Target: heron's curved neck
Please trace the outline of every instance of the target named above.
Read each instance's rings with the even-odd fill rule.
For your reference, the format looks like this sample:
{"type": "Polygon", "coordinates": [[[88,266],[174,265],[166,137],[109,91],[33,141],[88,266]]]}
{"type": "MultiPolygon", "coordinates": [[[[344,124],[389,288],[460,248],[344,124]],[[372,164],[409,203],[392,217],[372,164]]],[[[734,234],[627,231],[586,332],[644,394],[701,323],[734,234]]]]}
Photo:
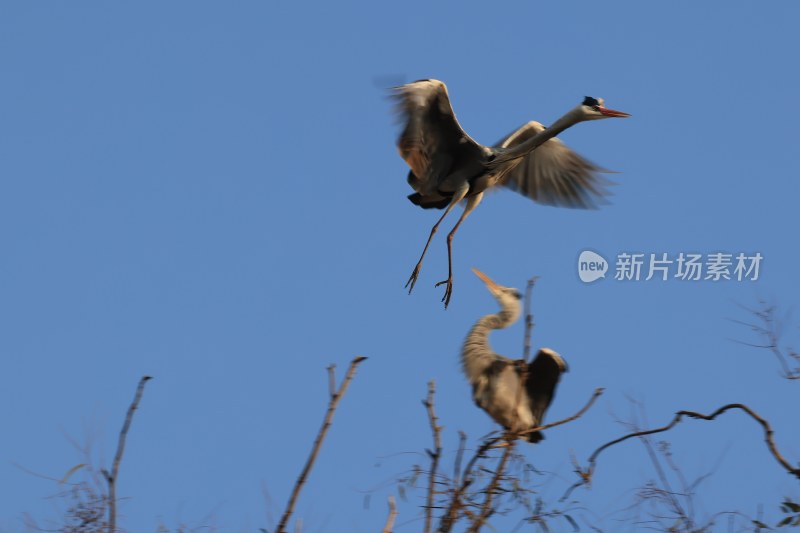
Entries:
{"type": "Polygon", "coordinates": [[[473,330],[480,328],[482,330],[488,335],[489,331],[495,329],[502,329],[507,327],[516,321],[519,315],[519,306],[509,305],[505,305],[501,311],[495,314],[486,315],[480,318],[477,323],[473,326],[473,330]]]}
{"type": "Polygon", "coordinates": [[[519,305],[508,304],[498,313],[484,316],[477,321],[466,337],[462,354],[462,361],[465,372],[473,382],[487,367],[493,363],[496,357],[490,346],[488,337],[492,330],[505,328],[516,321],[520,312],[519,305]]]}
{"type": "Polygon", "coordinates": [[[510,160],[520,158],[525,156],[542,144],[574,125],[581,122],[581,114],[577,109],[573,109],[560,118],[550,126],[531,138],[521,143],[506,150],[502,156],[504,160],[510,160]]]}

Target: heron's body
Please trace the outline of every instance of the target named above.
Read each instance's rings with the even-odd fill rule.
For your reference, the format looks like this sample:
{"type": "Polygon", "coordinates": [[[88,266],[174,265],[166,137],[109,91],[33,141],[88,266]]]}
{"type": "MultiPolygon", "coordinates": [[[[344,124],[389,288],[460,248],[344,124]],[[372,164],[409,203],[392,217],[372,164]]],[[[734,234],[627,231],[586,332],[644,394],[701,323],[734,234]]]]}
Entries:
{"type": "Polygon", "coordinates": [[[561,375],[567,368],[563,360],[555,351],[545,348],[541,349],[530,364],[522,360],[513,360],[495,353],[490,346],[488,338],[491,331],[509,326],[518,319],[520,312],[519,293],[514,289],[499,286],[477,270],[476,274],[485,282],[502,307],[500,313],[483,316],[473,327],[466,338],[462,352],[462,364],[464,372],[471,384],[475,403],[487,412],[496,422],[515,433],[520,433],[531,442],[539,442],[543,437],[539,431],[525,433],[525,431],[542,425],[544,415],[552,400],[561,375]]]}
{"type": "Polygon", "coordinates": [[[598,175],[602,170],[563,145],[555,136],[578,122],[602,118],[629,116],[625,113],[604,108],[602,100],[588,97],[547,129],[538,122],[528,122],[492,147],[479,144],[460,127],[452,108],[445,84],[437,80],[422,80],[396,88],[396,98],[405,126],[397,144],[400,154],[410,167],[408,182],[415,192],[409,196],[410,201],[423,208],[447,208],[432,230],[421,257],[406,285],[413,289],[429,244],[439,225],[452,208],[463,199],[467,201],[464,211],[448,237],[449,277],[438,284],[447,284],[443,300],[447,307],[452,291],[452,264],[451,241],[460,224],[479,203],[487,189],[501,185],[517,191],[540,203],[557,206],[587,208],[595,206],[606,195],[605,182],[598,175]]]}

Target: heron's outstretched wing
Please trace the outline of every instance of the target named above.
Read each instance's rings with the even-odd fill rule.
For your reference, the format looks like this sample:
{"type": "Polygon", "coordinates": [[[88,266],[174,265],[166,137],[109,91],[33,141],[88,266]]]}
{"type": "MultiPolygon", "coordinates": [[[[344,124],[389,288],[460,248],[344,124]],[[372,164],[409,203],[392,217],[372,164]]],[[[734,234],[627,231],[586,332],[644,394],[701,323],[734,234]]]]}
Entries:
{"type": "MultiPolygon", "coordinates": [[[[503,185],[542,204],[561,207],[584,208],[594,208],[603,203],[610,182],[598,174],[606,171],[587,160],[573,151],[556,138],[552,138],[525,156],[519,164],[500,181],[503,185]]],[[[532,120],[499,142],[494,148],[508,148],[519,144],[534,136],[545,129],[543,125],[532,120]]]]}
{"type": "Polygon", "coordinates": [[[483,147],[477,143],[461,128],[452,109],[445,84],[437,80],[421,80],[394,89],[394,95],[401,120],[405,125],[397,143],[400,154],[410,167],[409,182],[416,191],[434,191],[438,181],[451,174],[460,167],[476,165],[485,154],[483,147]]]}
{"type": "MultiPolygon", "coordinates": [[[[567,368],[563,359],[553,350],[542,348],[528,367],[526,389],[532,413],[536,425],[542,425],[545,412],[549,406],[555,394],[555,390],[561,375],[567,368]]],[[[536,435],[534,432],[529,439],[533,442],[536,435]]]]}

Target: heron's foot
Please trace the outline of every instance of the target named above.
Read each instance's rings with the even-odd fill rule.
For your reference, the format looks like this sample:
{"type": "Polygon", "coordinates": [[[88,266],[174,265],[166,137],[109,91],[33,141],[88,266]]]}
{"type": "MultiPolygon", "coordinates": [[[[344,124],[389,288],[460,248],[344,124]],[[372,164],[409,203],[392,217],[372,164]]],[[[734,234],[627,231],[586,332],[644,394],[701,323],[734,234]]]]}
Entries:
{"type": "Polygon", "coordinates": [[[452,293],[452,275],[447,280],[441,281],[434,286],[437,287],[441,285],[446,284],[445,293],[441,301],[443,302],[446,310],[449,305],[452,293]]]}
{"type": "Polygon", "coordinates": [[[409,295],[412,292],[420,272],[421,267],[421,263],[418,263],[414,269],[410,277],[404,287],[409,289],[409,295]]]}

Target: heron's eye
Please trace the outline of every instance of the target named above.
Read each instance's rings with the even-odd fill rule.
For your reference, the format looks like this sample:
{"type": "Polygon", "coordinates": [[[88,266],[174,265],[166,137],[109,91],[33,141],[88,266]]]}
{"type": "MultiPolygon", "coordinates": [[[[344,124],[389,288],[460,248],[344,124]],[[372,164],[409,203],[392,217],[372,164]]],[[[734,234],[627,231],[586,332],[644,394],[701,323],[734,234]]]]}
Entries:
{"type": "Polygon", "coordinates": [[[519,300],[521,300],[522,296],[520,292],[516,290],[515,289],[512,293],[515,298],[519,300]]]}

